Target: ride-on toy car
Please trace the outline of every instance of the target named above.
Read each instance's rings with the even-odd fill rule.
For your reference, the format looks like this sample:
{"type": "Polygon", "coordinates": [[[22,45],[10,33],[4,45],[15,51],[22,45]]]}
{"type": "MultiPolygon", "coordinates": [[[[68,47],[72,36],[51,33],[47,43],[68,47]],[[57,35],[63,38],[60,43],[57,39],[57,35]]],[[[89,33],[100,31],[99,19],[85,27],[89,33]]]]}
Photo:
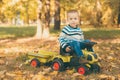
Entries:
{"type": "MultiPolygon", "coordinates": [[[[74,67],[76,71],[80,74],[81,74],[85,75],[90,73],[91,72],[99,73],[100,71],[100,65],[98,60],[98,56],[93,52],[86,50],[82,50],[84,55],[84,59],[88,60],[88,62],[86,63],[78,63],[80,62],[76,60],[79,60],[75,58],[77,57],[71,54],[67,54],[67,56],[65,52],[64,54],[61,50],[60,53],[60,54],[53,52],[46,51],[40,50],[41,51],[37,51],[29,52],[28,54],[29,62],[32,67],[41,67],[39,66],[44,65],[51,66],[52,69],[58,71],[63,71],[72,67],[73,69],[74,67]]],[[[97,43],[93,42],[88,42],[90,43],[85,43],[89,46],[92,46],[97,43]]]]}

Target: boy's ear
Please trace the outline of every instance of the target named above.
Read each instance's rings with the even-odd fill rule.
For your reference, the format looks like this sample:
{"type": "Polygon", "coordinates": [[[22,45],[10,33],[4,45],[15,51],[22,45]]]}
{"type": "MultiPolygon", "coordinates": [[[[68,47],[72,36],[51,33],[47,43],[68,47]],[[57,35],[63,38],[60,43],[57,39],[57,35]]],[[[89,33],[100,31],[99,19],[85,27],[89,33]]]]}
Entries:
{"type": "Polygon", "coordinates": [[[69,24],[68,20],[66,18],[66,24],[69,24]]]}

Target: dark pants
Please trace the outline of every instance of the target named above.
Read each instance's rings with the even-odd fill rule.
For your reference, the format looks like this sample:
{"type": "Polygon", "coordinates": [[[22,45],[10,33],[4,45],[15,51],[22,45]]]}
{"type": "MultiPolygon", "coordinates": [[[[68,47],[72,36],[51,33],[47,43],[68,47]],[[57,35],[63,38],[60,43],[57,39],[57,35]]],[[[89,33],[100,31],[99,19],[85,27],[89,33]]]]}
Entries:
{"type": "Polygon", "coordinates": [[[85,48],[89,51],[92,51],[93,53],[93,50],[91,46],[88,46],[84,43],[89,42],[91,41],[89,40],[85,40],[81,42],[73,40],[71,40],[69,44],[68,42],[69,47],[70,45],[71,47],[74,51],[78,57],[84,56],[83,55],[82,49],[86,49],[85,48]]]}

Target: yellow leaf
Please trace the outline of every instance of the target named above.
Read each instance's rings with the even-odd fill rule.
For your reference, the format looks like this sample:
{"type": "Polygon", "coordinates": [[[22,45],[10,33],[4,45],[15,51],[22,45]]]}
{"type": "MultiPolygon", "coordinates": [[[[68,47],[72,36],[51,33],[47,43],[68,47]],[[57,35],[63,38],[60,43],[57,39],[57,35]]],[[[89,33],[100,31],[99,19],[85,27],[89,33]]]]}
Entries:
{"type": "Polygon", "coordinates": [[[69,74],[73,74],[74,73],[74,69],[70,70],[67,70],[65,71],[69,74]]]}
{"type": "Polygon", "coordinates": [[[54,71],[49,74],[52,75],[56,76],[58,73],[58,71],[54,71]]]}

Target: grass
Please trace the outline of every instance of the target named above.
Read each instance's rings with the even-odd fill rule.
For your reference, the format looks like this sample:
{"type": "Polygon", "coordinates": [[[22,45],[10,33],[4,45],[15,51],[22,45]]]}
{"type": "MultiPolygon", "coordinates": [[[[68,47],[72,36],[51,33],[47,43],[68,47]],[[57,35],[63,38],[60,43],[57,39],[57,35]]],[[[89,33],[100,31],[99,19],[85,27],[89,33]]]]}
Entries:
{"type": "MultiPolygon", "coordinates": [[[[35,26],[29,27],[23,27],[25,26],[19,27],[13,27],[10,26],[6,27],[0,27],[0,39],[9,39],[7,38],[12,39],[14,39],[26,37],[31,37],[35,35],[36,31],[36,27],[35,26]]],[[[111,39],[120,38],[120,29],[110,28],[111,29],[107,28],[88,28],[82,27],[82,29],[84,33],[85,38],[88,39],[92,38],[95,39],[111,39]]],[[[60,33],[60,29],[59,31],[56,31],[51,28],[50,30],[50,34],[54,36],[59,36],[60,33]]]]}
{"type": "Polygon", "coordinates": [[[36,27],[32,26],[34,27],[0,27],[0,39],[4,39],[8,38],[13,39],[26,37],[30,37],[34,36],[36,31],[36,27]]]}
{"type": "Polygon", "coordinates": [[[107,28],[93,28],[91,29],[90,27],[90,30],[87,30],[83,29],[84,34],[85,38],[91,39],[89,38],[98,39],[111,39],[120,38],[120,29],[110,28],[111,29],[107,28]]]}

